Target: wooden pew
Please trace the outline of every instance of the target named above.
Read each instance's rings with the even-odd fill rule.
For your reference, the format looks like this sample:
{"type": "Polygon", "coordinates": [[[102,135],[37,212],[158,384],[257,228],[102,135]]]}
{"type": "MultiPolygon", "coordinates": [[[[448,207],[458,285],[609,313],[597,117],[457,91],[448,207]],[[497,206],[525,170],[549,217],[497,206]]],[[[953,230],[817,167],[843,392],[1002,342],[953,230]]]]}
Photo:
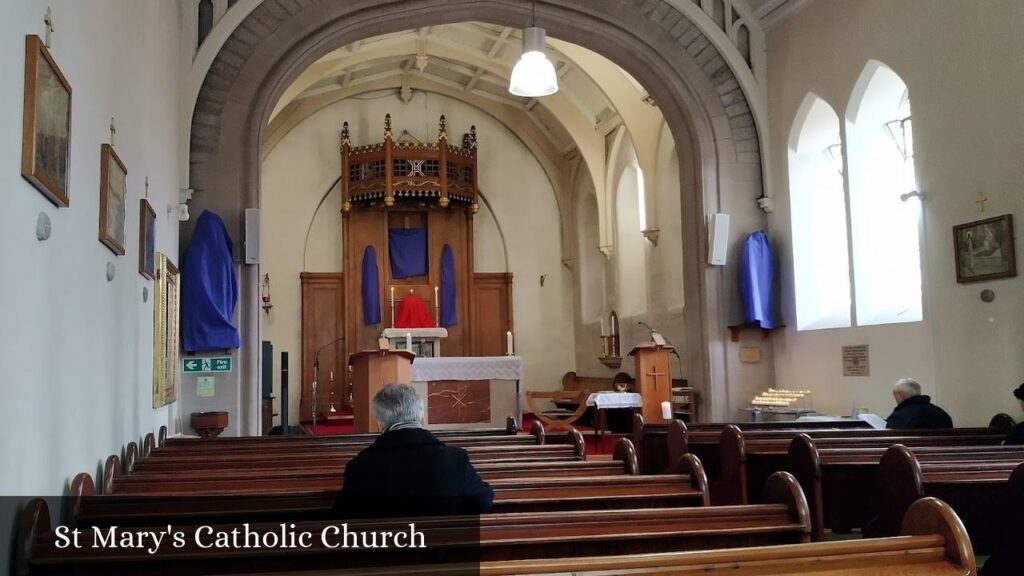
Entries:
{"type": "Polygon", "coordinates": [[[887,449],[879,464],[876,485],[878,515],[865,526],[865,535],[885,536],[893,532],[894,518],[898,518],[914,501],[927,496],[939,497],[948,503],[962,519],[976,551],[982,554],[992,553],[1000,541],[1000,532],[1007,528],[1007,519],[1000,513],[1008,503],[1008,482],[1012,473],[1024,463],[1024,456],[1020,455],[1010,459],[994,457],[987,454],[957,453],[957,460],[931,461],[916,454],[916,449],[898,445],[887,449]]]}
{"type": "Polygon", "coordinates": [[[968,428],[944,430],[859,430],[755,431],[743,432],[734,426],[728,426],[720,433],[719,448],[720,469],[717,478],[708,473],[713,504],[748,503],[748,494],[756,494],[764,481],[769,475],[788,466],[789,445],[797,434],[803,433],[814,439],[819,448],[859,448],[886,447],[898,444],[921,446],[999,445],[1005,437],[987,428],[968,428]]]}
{"type": "MultiPolygon", "coordinates": [[[[677,419],[667,423],[650,424],[645,422],[641,414],[634,414],[631,439],[636,447],[641,467],[641,474],[660,473],[672,462],[685,453],[691,452],[698,456],[707,468],[710,464],[714,466],[714,476],[718,476],[718,436],[728,423],[687,424],[677,419]],[[691,447],[688,442],[692,434],[696,434],[696,444],[691,447]]],[[[862,430],[871,430],[870,424],[860,420],[842,420],[833,422],[773,422],[737,423],[731,424],[744,431],[764,430],[768,431],[841,430],[851,429],[862,430]]]]}
{"type": "Polygon", "coordinates": [[[560,576],[578,573],[583,566],[588,574],[644,574],[758,576],[769,574],[777,576],[903,576],[912,575],[943,576],[972,576],[977,573],[975,558],[969,541],[955,513],[941,501],[928,498],[915,503],[904,518],[901,537],[735,549],[634,555],[557,558],[487,562],[477,565],[433,565],[414,568],[409,566],[355,571],[331,571],[333,576],[348,576],[356,573],[367,576],[425,575],[446,576],[477,574],[481,576],[534,575],[560,576]]]}
{"type": "MultiPolygon", "coordinates": [[[[479,517],[460,517],[354,521],[349,523],[350,531],[387,528],[406,529],[410,521],[428,534],[429,551],[415,551],[405,558],[414,564],[436,559],[439,551],[448,562],[489,561],[593,555],[633,554],[721,548],[729,546],[762,546],[809,541],[809,521],[805,501],[794,478],[782,472],[772,477],[766,487],[766,504],[722,507],[671,508],[636,510],[562,512],[483,515],[479,517]]],[[[303,570],[348,568],[362,570],[369,567],[394,564],[397,552],[376,553],[354,550],[328,550],[315,538],[310,549],[199,549],[192,540],[196,527],[176,526],[188,536],[182,548],[162,547],[155,555],[139,549],[58,549],[45,501],[37,499],[30,502],[21,515],[18,535],[16,571],[18,575],[69,574],[220,574],[277,571],[294,573],[303,570]]],[[[319,534],[334,523],[328,521],[296,522],[295,530],[319,534]]],[[[279,524],[252,524],[249,529],[259,534],[282,530],[279,524]]],[[[213,532],[229,531],[238,525],[212,525],[213,532]]]]}
{"type": "MultiPolygon", "coordinates": [[[[800,434],[791,442],[788,455],[788,469],[799,482],[807,498],[812,521],[812,538],[820,541],[826,528],[845,533],[865,525],[875,512],[874,489],[880,461],[888,446],[880,446],[861,448],[822,448],[808,435],[800,434]]],[[[959,446],[918,447],[913,450],[921,462],[955,462],[960,460],[981,457],[997,460],[1024,461],[1024,447],[999,446],[959,446]]]]}

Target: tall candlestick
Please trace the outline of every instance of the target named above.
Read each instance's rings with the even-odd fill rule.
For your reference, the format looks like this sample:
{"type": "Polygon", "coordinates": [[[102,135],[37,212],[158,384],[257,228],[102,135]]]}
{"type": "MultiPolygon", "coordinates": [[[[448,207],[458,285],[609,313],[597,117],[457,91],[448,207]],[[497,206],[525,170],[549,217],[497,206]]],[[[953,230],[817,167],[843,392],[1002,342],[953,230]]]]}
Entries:
{"type": "Polygon", "coordinates": [[[394,286],[390,286],[390,302],[391,322],[391,326],[394,327],[395,317],[395,290],[394,286]]]}
{"type": "Polygon", "coordinates": [[[434,302],[435,308],[439,308],[439,287],[435,285],[434,290],[434,302]]]}
{"type": "Polygon", "coordinates": [[[606,326],[604,317],[602,317],[601,320],[601,335],[602,337],[606,335],[606,326]]]}
{"type": "Polygon", "coordinates": [[[507,331],[507,347],[506,345],[507,351],[507,355],[512,357],[513,353],[513,335],[512,331],[507,331]]]}
{"type": "Polygon", "coordinates": [[[412,352],[412,338],[411,333],[407,332],[405,336],[406,340],[406,350],[412,352]]]}

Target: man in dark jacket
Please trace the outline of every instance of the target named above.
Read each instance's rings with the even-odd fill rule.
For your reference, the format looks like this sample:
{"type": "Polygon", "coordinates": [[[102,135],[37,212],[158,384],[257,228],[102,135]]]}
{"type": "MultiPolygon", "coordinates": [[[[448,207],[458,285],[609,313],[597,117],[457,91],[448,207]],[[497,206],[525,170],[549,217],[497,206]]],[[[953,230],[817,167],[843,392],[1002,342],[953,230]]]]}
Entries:
{"type": "MultiPolygon", "coordinates": [[[[1015,425],[1004,442],[1007,445],[1024,445],[1024,421],[1015,425]]],[[[1024,384],[1022,384],[1013,391],[1014,396],[1019,401],[1022,412],[1024,410],[1024,384]]]]}
{"type": "Polygon", "coordinates": [[[372,444],[347,463],[343,488],[336,504],[336,512],[345,517],[404,517],[483,513],[490,509],[493,501],[493,489],[477,475],[465,449],[445,445],[421,426],[424,413],[424,401],[410,385],[390,384],[383,387],[373,398],[373,412],[383,433],[372,444]]]}
{"type": "Polygon", "coordinates": [[[891,429],[927,429],[952,428],[953,424],[949,415],[941,408],[932,404],[929,396],[921,394],[921,386],[916,380],[905,378],[898,381],[893,389],[893,395],[897,405],[893,412],[886,420],[886,428],[891,429]]]}

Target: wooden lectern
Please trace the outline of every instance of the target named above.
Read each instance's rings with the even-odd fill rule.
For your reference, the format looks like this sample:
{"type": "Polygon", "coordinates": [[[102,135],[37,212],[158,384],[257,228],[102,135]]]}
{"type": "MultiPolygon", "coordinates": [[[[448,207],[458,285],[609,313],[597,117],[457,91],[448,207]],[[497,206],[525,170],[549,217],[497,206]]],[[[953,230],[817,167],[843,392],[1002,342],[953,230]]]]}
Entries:
{"type": "Polygon", "coordinates": [[[353,369],[353,390],[354,432],[359,433],[377,432],[377,422],[373,415],[371,400],[378,390],[388,383],[411,384],[411,365],[416,354],[403,350],[367,350],[350,355],[349,362],[353,369]]]}
{"type": "Polygon", "coordinates": [[[666,422],[662,414],[662,402],[671,402],[671,390],[670,361],[669,357],[672,347],[657,344],[653,342],[647,342],[636,346],[628,355],[635,357],[635,370],[636,392],[641,394],[643,401],[641,413],[645,422],[654,423],[662,423],[666,422]]]}

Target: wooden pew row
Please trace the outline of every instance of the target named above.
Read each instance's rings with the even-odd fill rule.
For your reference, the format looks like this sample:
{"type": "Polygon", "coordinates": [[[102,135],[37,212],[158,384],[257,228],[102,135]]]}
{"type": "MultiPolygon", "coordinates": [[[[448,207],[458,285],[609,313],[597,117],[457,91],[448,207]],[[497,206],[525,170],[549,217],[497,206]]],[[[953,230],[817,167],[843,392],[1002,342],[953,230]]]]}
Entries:
{"type": "Polygon", "coordinates": [[[782,433],[757,431],[743,432],[734,426],[728,426],[720,433],[718,475],[714,476],[707,469],[713,504],[747,503],[749,494],[756,494],[766,478],[773,473],[787,468],[789,445],[798,434],[805,434],[814,439],[819,448],[875,448],[903,444],[911,446],[992,446],[1001,444],[1006,436],[986,428],[972,428],[948,430],[913,430],[827,431],[809,430],[801,432],[787,431],[782,433]]]}
{"type": "MultiPolygon", "coordinates": [[[[414,564],[436,559],[439,551],[448,562],[493,561],[592,555],[638,554],[808,542],[810,529],[806,503],[794,478],[782,472],[772,477],[766,487],[765,504],[723,507],[624,509],[611,514],[603,510],[572,512],[493,514],[476,517],[461,517],[355,521],[347,523],[349,531],[392,528],[407,531],[409,521],[428,533],[428,550],[412,552],[405,558],[414,564]]],[[[92,575],[127,574],[243,574],[273,571],[293,573],[305,570],[346,568],[361,571],[370,567],[394,564],[396,556],[394,549],[385,553],[354,550],[327,550],[317,538],[309,549],[247,549],[199,548],[193,538],[197,527],[175,526],[187,535],[184,547],[162,547],[155,555],[139,549],[95,549],[89,546],[78,549],[58,549],[45,501],[37,499],[30,502],[21,515],[18,535],[16,566],[18,576],[60,574],[92,575]]],[[[295,522],[295,530],[319,534],[336,521],[295,522]]],[[[281,532],[281,524],[253,524],[248,528],[255,533],[281,532]]],[[[210,526],[214,533],[240,528],[237,524],[210,526]]],[[[92,531],[85,531],[84,538],[90,538],[92,531]]],[[[165,530],[159,524],[151,530],[165,530]]]]}
{"type": "MultiPolygon", "coordinates": [[[[794,544],[755,548],[568,558],[551,558],[456,565],[405,566],[392,568],[331,571],[331,576],[348,576],[354,574],[369,576],[454,576],[468,574],[483,576],[533,575],[564,576],[585,569],[587,574],[644,574],[756,576],[882,576],[973,576],[977,573],[975,557],[963,527],[953,511],[940,500],[926,498],[915,503],[904,518],[902,536],[839,542],[794,544]]],[[[327,572],[309,572],[306,576],[327,576],[327,572]]]]}
{"type": "MultiPolygon", "coordinates": [[[[959,461],[931,462],[916,453],[917,449],[900,445],[891,447],[883,456],[879,464],[875,496],[878,502],[878,516],[870,521],[865,528],[865,535],[886,536],[893,531],[894,519],[918,499],[928,496],[939,497],[948,503],[962,519],[976,551],[981,554],[993,553],[1002,541],[1002,534],[1010,524],[1020,522],[1020,518],[1007,518],[1003,513],[1009,503],[1010,477],[1024,462],[1024,458],[1004,459],[991,459],[985,454],[970,455],[962,454],[959,461]]],[[[1018,474],[1017,479],[1024,478],[1024,474],[1018,474]]]]}
{"type": "MultiPolygon", "coordinates": [[[[633,417],[633,422],[631,438],[636,448],[641,464],[641,473],[661,473],[673,461],[683,454],[689,452],[688,433],[710,432],[712,441],[728,423],[686,424],[678,419],[665,423],[646,423],[638,412],[633,417]]],[[[778,422],[752,422],[732,424],[744,431],[765,430],[842,430],[846,429],[871,430],[870,425],[864,420],[840,420],[832,422],[798,422],[794,421],[778,422]]],[[[717,462],[717,452],[711,456],[717,462]]]]}
{"type": "MultiPolygon", "coordinates": [[[[826,528],[842,534],[863,527],[872,516],[877,506],[875,499],[875,484],[880,461],[888,446],[862,448],[822,448],[809,436],[802,434],[793,439],[789,449],[787,469],[799,482],[807,498],[812,521],[812,539],[820,541],[826,528]]],[[[959,463],[976,459],[1015,462],[1024,461],[1024,446],[959,446],[917,447],[914,452],[920,462],[937,463],[959,463]]]]}

